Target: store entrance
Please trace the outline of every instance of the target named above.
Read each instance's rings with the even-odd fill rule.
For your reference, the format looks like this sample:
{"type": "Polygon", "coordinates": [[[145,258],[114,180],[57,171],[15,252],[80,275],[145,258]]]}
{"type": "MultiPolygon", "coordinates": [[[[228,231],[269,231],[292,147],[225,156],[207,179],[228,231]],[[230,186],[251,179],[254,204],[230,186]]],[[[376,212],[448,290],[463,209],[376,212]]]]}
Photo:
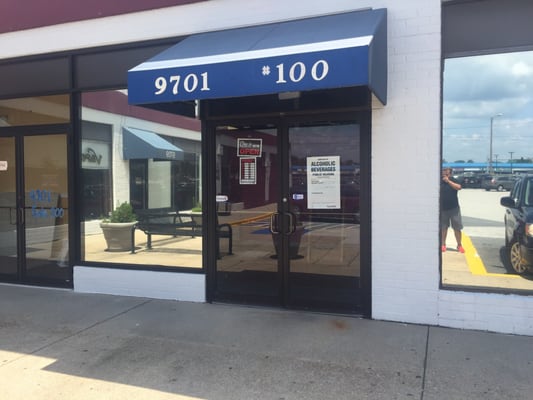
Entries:
{"type": "Polygon", "coordinates": [[[1,281],[64,286],[71,286],[72,272],[69,265],[68,202],[67,133],[33,135],[21,134],[0,137],[0,277],[1,281]]]}
{"type": "Polygon", "coordinates": [[[361,259],[360,220],[361,165],[361,126],[357,120],[312,119],[308,120],[284,118],[266,121],[241,121],[237,123],[219,123],[213,128],[216,139],[216,190],[219,209],[217,226],[231,226],[233,245],[232,255],[227,255],[222,248],[216,262],[214,290],[211,296],[214,300],[350,313],[362,313],[363,293],[361,259]]]}

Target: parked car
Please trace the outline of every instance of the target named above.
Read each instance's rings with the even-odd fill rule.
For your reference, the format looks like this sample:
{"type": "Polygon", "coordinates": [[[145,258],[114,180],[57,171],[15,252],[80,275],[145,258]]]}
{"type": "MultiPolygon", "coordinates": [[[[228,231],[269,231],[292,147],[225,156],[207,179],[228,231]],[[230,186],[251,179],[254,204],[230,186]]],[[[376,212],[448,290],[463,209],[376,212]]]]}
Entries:
{"type": "Polygon", "coordinates": [[[518,179],[509,196],[501,198],[500,204],[506,208],[504,219],[505,227],[505,243],[509,256],[510,264],[514,272],[521,274],[533,270],[533,175],[524,175],[518,179]]]}
{"type": "Polygon", "coordinates": [[[513,187],[516,181],[516,177],[512,175],[502,175],[498,176],[494,176],[491,178],[484,179],[481,184],[483,188],[487,191],[493,190],[502,191],[510,191],[513,187]]]}
{"type": "Polygon", "coordinates": [[[463,188],[480,188],[481,186],[481,175],[477,173],[473,172],[467,172],[457,175],[453,176],[463,188]]]}
{"type": "Polygon", "coordinates": [[[465,188],[480,188],[481,186],[481,180],[480,175],[475,173],[469,172],[468,172],[464,174],[462,187],[465,188]]]}
{"type": "Polygon", "coordinates": [[[482,188],[482,181],[488,178],[492,179],[492,175],[484,173],[473,171],[467,171],[469,172],[460,173],[453,176],[457,181],[463,188],[482,188]]]}

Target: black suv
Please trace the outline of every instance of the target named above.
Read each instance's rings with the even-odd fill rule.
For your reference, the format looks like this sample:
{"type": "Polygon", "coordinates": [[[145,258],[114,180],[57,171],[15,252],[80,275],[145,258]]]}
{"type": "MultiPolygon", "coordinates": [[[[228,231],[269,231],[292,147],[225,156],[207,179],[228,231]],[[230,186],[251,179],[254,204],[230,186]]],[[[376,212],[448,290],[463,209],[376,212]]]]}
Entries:
{"type": "Polygon", "coordinates": [[[505,243],[508,250],[510,263],[514,271],[519,274],[522,274],[533,269],[533,175],[526,175],[519,178],[516,182],[509,196],[501,198],[500,204],[506,208],[504,219],[505,225],[505,243]]]}

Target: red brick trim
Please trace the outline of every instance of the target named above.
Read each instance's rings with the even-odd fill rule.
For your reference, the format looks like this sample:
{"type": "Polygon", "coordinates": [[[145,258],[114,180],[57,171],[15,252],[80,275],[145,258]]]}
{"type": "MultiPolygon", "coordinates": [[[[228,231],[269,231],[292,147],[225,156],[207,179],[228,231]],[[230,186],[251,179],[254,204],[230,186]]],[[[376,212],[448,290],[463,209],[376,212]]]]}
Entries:
{"type": "Polygon", "coordinates": [[[78,0],[0,0],[0,33],[10,32],[58,24],[62,23],[79,21],[124,14],[199,2],[204,0],[94,0],[87,1],[78,0]]]}

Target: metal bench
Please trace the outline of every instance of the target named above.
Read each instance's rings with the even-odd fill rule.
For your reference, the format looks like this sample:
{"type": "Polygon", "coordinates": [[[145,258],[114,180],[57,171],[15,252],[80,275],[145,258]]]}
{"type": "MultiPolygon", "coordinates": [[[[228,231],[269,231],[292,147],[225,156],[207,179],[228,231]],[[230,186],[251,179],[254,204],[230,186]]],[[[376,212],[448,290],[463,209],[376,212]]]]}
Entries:
{"type": "MultiPolygon", "coordinates": [[[[165,208],[163,209],[145,209],[135,210],[139,222],[135,225],[135,229],[143,231],[147,236],[147,248],[152,250],[152,235],[188,236],[195,237],[203,235],[203,230],[201,214],[181,213],[175,210],[165,208]]],[[[228,254],[232,254],[232,228],[230,224],[217,224],[216,233],[217,231],[217,257],[220,258],[220,238],[227,238],[229,242],[228,247],[228,254]]],[[[134,234],[132,232],[132,246],[131,253],[135,252],[134,234]]]]}

